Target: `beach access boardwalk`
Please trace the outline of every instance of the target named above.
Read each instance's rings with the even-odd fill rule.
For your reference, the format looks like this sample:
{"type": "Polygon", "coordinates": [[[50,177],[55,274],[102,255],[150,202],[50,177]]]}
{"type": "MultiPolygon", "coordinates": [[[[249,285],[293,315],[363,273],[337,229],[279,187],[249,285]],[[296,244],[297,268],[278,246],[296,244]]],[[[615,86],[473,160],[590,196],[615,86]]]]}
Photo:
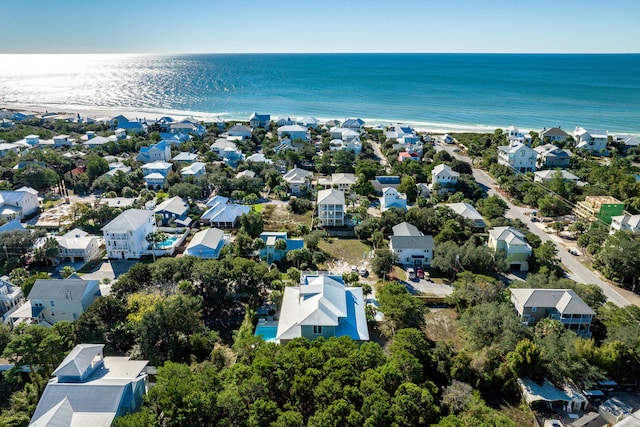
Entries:
{"type": "MultiPolygon", "coordinates": [[[[564,266],[568,269],[567,274],[569,278],[579,283],[588,284],[594,284],[600,287],[608,300],[618,306],[623,307],[631,304],[615,287],[600,278],[591,270],[580,262],[563,247],[559,245],[558,238],[547,233],[535,225],[531,220],[529,216],[524,214],[521,209],[511,203],[510,200],[497,191],[498,187],[497,183],[485,172],[481,169],[473,168],[473,176],[480,185],[486,187],[488,195],[497,195],[506,202],[508,209],[505,215],[508,218],[520,219],[529,229],[533,233],[539,237],[543,242],[552,241],[555,245],[558,251],[558,256],[564,266]]],[[[445,150],[454,157],[472,164],[471,158],[452,151],[454,147],[446,147],[441,144],[437,144],[435,149],[439,151],[445,150]]],[[[635,306],[639,304],[634,301],[635,306]]]]}

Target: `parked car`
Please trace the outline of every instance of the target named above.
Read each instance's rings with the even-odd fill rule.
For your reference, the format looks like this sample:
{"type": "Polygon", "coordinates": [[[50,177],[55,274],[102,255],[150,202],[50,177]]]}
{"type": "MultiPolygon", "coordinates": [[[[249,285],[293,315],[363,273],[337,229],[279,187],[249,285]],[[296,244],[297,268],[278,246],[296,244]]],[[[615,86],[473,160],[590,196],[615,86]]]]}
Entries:
{"type": "Polygon", "coordinates": [[[422,269],[418,269],[416,272],[417,277],[421,279],[424,278],[424,271],[422,269]]]}
{"type": "Polygon", "coordinates": [[[406,271],[407,275],[410,280],[415,280],[416,278],[416,273],[414,269],[410,267],[406,269],[406,271]]]}
{"type": "Polygon", "coordinates": [[[369,273],[367,269],[365,268],[361,268],[359,272],[360,276],[365,277],[367,277],[369,273]]]}

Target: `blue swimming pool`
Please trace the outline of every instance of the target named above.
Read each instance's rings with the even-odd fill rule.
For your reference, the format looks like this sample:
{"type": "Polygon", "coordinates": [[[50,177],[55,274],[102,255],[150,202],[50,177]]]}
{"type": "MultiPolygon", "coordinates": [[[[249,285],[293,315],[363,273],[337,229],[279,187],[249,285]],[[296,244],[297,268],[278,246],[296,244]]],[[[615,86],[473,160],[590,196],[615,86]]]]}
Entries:
{"type": "Polygon", "coordinates": [[[273,325],[258,325],[255,332],[254,336],[260,336],[264,341],[271,342],[275,342],[277,331],[277,326],[273,325]]]}
{"type": "Polygon", "coordinates": [[[169,237],[157,244],[157,248],[162,249],[166,249],[172,247],[174,244],[178,239],[178,237],[172,236],[174,237],[169,237]]]}

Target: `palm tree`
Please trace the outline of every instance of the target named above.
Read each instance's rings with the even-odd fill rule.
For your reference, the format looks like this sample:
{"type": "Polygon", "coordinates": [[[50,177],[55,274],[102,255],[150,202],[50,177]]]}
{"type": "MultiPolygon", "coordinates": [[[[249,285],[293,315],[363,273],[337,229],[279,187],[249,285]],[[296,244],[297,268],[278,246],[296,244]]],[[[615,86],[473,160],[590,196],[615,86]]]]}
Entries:
{"type": "Polygon", "coordinates": [[[156,261],[155,252],[155,251],[157,244],[165,240],[167,236],[166,237],[166,233],[162,232],[155,231],[149,234],[144,238],[148,241],[147,242],[151,243],[153,260],[154,262],[156,261]]]}

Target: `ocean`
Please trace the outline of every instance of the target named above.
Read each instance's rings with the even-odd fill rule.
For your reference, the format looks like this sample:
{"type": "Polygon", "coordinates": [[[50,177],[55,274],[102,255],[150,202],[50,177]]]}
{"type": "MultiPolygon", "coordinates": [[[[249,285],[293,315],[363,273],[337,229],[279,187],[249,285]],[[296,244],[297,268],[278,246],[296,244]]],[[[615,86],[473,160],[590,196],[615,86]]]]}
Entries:
{"type": "Polygon", "coordinates": [[[577,126],[640,134],[640,54],[256,54],[146,55],[113,55],[0,55],[0,105],[4,107],[41,108],[62,112],[91,111],[111,112],[136,111],[148,118],[171,114],[246,120],[252,112],[290,117],[313,116],[321,119],[361,117],[371,124],[386,124],[397,121],[410,123],[419,128],[446,131],[481,131],[514,125],[524,130],[556,126],[571,130],[577,126]]]}

